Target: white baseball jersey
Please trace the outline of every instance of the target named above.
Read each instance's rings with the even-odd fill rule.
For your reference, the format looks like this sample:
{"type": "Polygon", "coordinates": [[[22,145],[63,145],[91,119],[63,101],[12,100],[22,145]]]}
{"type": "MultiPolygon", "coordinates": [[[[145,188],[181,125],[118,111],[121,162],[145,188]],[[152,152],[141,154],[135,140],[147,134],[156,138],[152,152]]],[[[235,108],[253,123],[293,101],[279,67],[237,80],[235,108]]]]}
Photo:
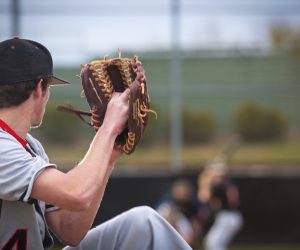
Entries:
{"type": "Polygon", "coordinates": [[[49,163],[48,157],[45,153],[43,148],[39,142],[31,136],[27,135],[26,140],[28,143],[26,147],[19,142],[13,134],[9,133],[6,129],[0,128],[0,250],[13,249],[23,249],[38,250],[51,248],[53,244],[53,240],[50,234],[44,217],[44,213],[58,208],[48,205],[43,202],[30,198],[34,181],[43,170],[48,167],[56,167],[56,165],[49,163]]]}

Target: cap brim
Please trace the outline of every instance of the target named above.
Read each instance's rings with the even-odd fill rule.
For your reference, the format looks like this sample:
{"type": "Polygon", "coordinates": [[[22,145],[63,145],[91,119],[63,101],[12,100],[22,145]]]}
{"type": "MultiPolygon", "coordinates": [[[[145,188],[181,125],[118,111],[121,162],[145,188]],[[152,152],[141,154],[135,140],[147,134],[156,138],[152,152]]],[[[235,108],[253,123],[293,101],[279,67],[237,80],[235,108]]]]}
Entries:
{"type": "Polygon", "coordinates": [[[70,84],[70,83],[64,80],[54,76],[52,76],[51,79],[52,79],[50,85],[59,85],[66,84],[70,84]]]}

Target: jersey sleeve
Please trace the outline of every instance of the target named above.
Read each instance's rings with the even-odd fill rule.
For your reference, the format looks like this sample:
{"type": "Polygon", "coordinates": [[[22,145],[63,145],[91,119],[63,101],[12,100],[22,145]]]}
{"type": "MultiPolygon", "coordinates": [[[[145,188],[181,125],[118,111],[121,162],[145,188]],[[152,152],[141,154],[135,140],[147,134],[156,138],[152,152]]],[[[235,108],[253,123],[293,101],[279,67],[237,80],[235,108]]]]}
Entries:
{"type": "Polygon", "coordinates": [[[49,163],[48,159],[41,146],[35,143],[34,147],[41,148],[38,150],[34,149],[36,156],[34,157],[28,152],[11,136],[5,132],[0,130],[0,199],[15,201],[19,200],[25,202],[29,201],[34,181],[45,168],[52,167],[56,167],[56,165],[49,163]]]}

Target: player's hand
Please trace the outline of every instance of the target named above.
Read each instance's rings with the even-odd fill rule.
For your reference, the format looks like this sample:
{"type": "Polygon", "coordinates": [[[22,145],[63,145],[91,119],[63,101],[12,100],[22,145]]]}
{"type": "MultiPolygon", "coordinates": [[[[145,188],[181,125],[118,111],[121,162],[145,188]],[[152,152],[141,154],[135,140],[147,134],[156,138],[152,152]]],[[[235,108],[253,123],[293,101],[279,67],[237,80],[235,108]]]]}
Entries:
{"type": "Polygon", "coordinates": [[[131,90],[127,89],[122,93],[118,92],[113,93],[112,97],[108,104],[107,109],[103,123],[104,128],[105,127],[109,127],[116,136],[120,134],[124,129],[126,123],[128,119],[129,107],[128,101],[129,99],[130,91],[131,90]]]}

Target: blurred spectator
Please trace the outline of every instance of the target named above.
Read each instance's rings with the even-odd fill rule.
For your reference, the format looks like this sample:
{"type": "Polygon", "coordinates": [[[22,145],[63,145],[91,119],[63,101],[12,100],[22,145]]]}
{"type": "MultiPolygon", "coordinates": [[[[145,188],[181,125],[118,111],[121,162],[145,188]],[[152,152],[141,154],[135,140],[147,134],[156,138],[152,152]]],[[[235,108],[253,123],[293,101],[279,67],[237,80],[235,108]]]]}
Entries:
{"type": "Polygon", "coordinates": [[[234,237],[241,228],[243,224],[243,219],[241,214],[238,209],[240,201],[238,188],[232,181],[227,174],[227,167],[225,163],[221,161],[214,161],[209,164],[206,167],[199,176],[198,183],[199,190],[198,191],[198,198],[203,204],[207,204],[210,209],[210,218],[213,222],[205,236],[203,242],[205,250],[226,250],[234,237]]]}
{"type": "Polygon", "coordinates": [[[174,181],[171,187],[169,192],[162,197],[157,206],[156,209],[182,236],[190,245],[191,247],[195,248],[198,244],[199,240],[199,236],[201,233],[201,223],[202,219],[201,206],[197,198],[197,196],[192,184],[186,179],[182,178],[174,181]]]}

